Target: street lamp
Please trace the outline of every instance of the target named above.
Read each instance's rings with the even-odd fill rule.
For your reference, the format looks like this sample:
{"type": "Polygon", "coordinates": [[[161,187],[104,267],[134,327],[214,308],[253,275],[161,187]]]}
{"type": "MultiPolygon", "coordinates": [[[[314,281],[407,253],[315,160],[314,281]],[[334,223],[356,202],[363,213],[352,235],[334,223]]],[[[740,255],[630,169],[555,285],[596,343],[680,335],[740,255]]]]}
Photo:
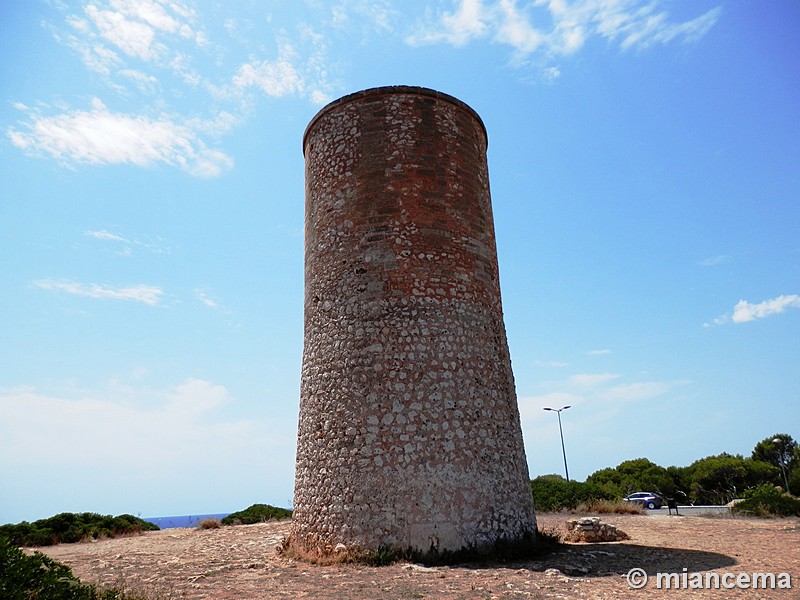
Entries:
{"type": "Polygon", "coordinates": [[[776,444],[781,444],[779,451],[778,458],[782,473],[784,481],[784,492],[788,492],[788,481],[784,463],[784,448],[783,444],[784,440],[776,437],[771,441],[776,444]]]}
{"type": "Polygon", "coordinates": [[[563,410],[569,409],[571,406],[567,405],[559,409],[555,409],[547,407],[543,408],[543,410],[548,411],[552,411],[557,413],[558,417],[559,428],[561,440],[562,452],[564,460],[565,471],[566,475],[566,480],[569,481],[569,475],[568,471],[567,460],[564,443],[563,433],[561,421],[560,414],[563,410]]]}

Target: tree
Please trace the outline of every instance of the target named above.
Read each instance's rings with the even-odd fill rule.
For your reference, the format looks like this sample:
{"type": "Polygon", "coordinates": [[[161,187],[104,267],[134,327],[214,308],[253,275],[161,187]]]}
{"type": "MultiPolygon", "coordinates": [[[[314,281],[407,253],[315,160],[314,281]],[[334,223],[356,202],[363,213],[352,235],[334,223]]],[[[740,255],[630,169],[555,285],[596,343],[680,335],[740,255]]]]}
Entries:
{"type": "Polygon", "coordinates": [[[674,479],[668,470],[645,458],[640,458],[621,462],[616,468],[608,468],[602,469],[590,475],[587,479],[587,483],[593,483],[614,496],[619,498],[638,491],[651,491],[666,496],[673,496],[678,488],[674,479]]]}
{"type": "Polygon", "coordinates": [[[689,476],[691,495],[695,503],[702,504],[725,504],[736,498],[741,497],[746,490],[762,484],[774,482],[779,475],[779,469],[771,464],[758,460],[746,459],[740,455],[731,455],[726,452],[716,456],[710,456],[696,461],[687,468],[689,476]]]}
{"type": "Polygon", "coordinates": [[[759,460],[774,465],[780,469],[781,479],[781,484],[785,490],[789,491],[789,476],[800,464],[798,464],[798,443],[788,434],[779,433],[762,440],[756,444],[751,455],[753,460],[759,460]]]}

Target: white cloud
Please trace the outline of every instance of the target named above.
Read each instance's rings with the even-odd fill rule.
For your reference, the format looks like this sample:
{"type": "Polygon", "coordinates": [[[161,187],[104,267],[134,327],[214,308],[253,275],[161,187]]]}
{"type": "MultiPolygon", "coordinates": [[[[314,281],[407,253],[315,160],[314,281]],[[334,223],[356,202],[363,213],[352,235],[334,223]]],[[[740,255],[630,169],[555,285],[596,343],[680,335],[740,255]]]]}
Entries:
{"type": "Polygon", "coordinates": [[[132,248],[143,248],[153,253],[157,254],[170,253],[170,248],[166,246],[163,239],[156,239],[153,241],[145,241],[131,237],[124,236],[105,230],[90,230],[83,233],[88,237],[101,241],[114,242],[124,245],[125,247],[121,253],[127,256],[132,255],[132,248]]]}
{"type": "Polygon", "coordinates": [[[253,60],[240,66],[233,77],[231,89],[215,88],[214,91],[219,98],[237,97],[251,89],[259,90],[268,96],[275,98],[295,95],[307,98],[317,105],[329,101],[328,90],[330,86],[327,82],[329,66],[326,56],[325,37],[307,26],[301,26],[299,38],[301,51],[286,40],[279,41],[278,57],[274,59],[253,60]]]}
{"type": "Polygon", "coordinates": [[[650,400],[668,392],[675,385],[665,382],[637,382],[617,385],[602,391],[597,396],[599,400],[608,401],[618,401],[625,402],[650,400]]]}
{"type": "MultiPolygon", "coordinates": [[[[660,0],[585,0],[574,2],[563,0],[540,0],[530,3],[520,3],[516,0],[496,0],[483,3],[479,0],[460,0],[455,11],[442,13],[431,23],[418,27],[418,31],[406,39],[409,44],[416,45],[444,42],[456,46],[461,46],[475,39],[487,37],[495,43],[510,46],[518,63],[537,52],[545,56],[568,56],[580,50],[591,37],[598,37],[617,42],[621,49],[642,49],[679,40],[690,44],[703,37],[719,18],[721,9],[714,8],[694,19],[683,22],[671,22],[667,11],[660,9],[660,0]]],[[[550,78],[560,72],[550,67],[545,71],[550,78]]]]}
{"type": "Polygon", "coordinates": [[[534,360],[534,366],[546,368],[561,368],[568,367],[570,363],[559,361],[554,361],[552,360],[548,361],[538,360],[534,360]]]}
{"type": "Polygon", "coordinates": [[[531,25],[526,14],[522,12],[517,8],[515,0],[500,0],[496,13],[499,17],[495,24],[495,30],[494,41],[512,46],[518,56],[526,56],[536,51],[546,43],[548,34],[537,29],[531,25]]]}
{"type": "Polygon", "coordinates": [[[33,282],[35,287],[49,291],[63,292],[72,295],[97,299],[125,300],[139,302],[152,306],[158,305],[164,292],[158,287],[143,284],[127,287],[114,287],[98,284],[84,284],[63,280],[44,279],[33,282]]]}
{"type": "MultiPolygon", "coordinates": [[[[31,155],[53,157],[69,167],[85,164],[125,164],[148,167],[159,163],[175,166],[193,175],[212,178],[231,168],[234,162],[225,152],[208,147],[208,138],[225,135],[252,113],[256,90],[270,97],[302,96],[319,105],[329,100],[331,86],[327,83],[331,66],[327,57],[325,37],[303,22],[296,25],[297,33],[289,43],[287,31],[278,30],[278,58],[264,58],[261,49],[264,41],[240,40],[242,47],[254,50],[245,65],[224,47],[210,42],[194,9],[176,0],[80,0],[78,9],[59,2],[66,25],[50,27],[56,40],[78,52],[87,68],[102,74],[121,100],[141,107],[141,96],[149,96],[146,104],[159,110],[112,112],[97,98],[87,110],[60,109],[62,113],[51,115],[17,106],[28,114],[28,119],[5,130],[12,143],[31,155]],[[191,96],[195,107],[193,115],[182,118],[164,108],[191,96]]],[[[393,13],[386,1],[341,0],[340,4],[351,15],[382,29],[391,26],[393,13]]]]}
{"type": "Polygon", "coordinates": [[[607,355],[612,353],[613,352],[609,349],[600,349],[596,350],[592,350],[588,352],[587,353],[588,356],[594,356],[607,355]]]}
{"type": "Polygon", "coordinates": [[[593,387],[621,377],[620,375],[611,373],[602,373],[600,374],[578,374],[570,376],[566,383],[571,385],[586,386],[593,387]]]}
{"type": "Polygon", "coordinates": [[[180,49],[189,46],[204,47],[208,42],[204,31],[196,31],[193,25],[195,12],[178,2],[159,0],[92,0],[83,3],[83,14],[71,14],[66,17],[66,22],[71,28],[65,32],[53,31],[56,38],[78,52],[87,68],[107,76],[111,75],[113,69],[120,68],[119,76],[130,78],[144,92],[153,93],[155,76],[149,74],[131,75],[141,71],[141,62],[149,66],[165,67],[174,70],[186,80],[195,73],[185,63],[185,58],[180,49]],[[126,63],[132,62],[137,63],[135,68],[126,63]]]}
{"type": "Polygon", "coordinates": [[[155,76],[133,69],[123,69],[118,72],[119,76],[129,79],[144,93],[153,93],[157,88],[158,80],[155,76]]]}
{"type": "Polygon", "coordinates": [[[94,99],[90,111],[76,110],[51,117],[30,113],[30,122],[24,124],[28,130],[9,129],[7,133],[13,144],[31,154],[48,154],[68,165],[73,163],[94,164],[131,164],[139,166],[148,166],[159,162],[178,167],[193,175],[204,177],[217,176],[232,166],[232,159],[222,152],[206,148],[193,129],[164,116],[155,119],[145,116],[135,116],[110,112],[99,99],[94,99]]]}
{"type": "Polygon", "coordinates": [[[549,67],[545,68],[543,73],[546,80],[553,81],[561,77],[561,70],[557,67],[549,67]]]}
{"type": "Polygon", "coordinates": [[[331,22],[334,27],[351,31],[354,25],[353,20],[350,16],[352,14],[366,21],[370,28],[380,31],[393,31],[392,23],[397,18],[397,11],[393,10],[385,0],[343,0],[331,8],[331,22]]]}
{"type": "Polygon", "coordinates": [[[203,471],[213,465],[223,468],[240,462],[244,456],[252,456],[252,452],[242,451],[248,447],[261,447],[259,454],[267,455],[267,446],[279,443],[292,451],[291,427],[284,423],[279,426],[247,420],[227,420],[221,410],[233,400],[225,387],[203,379],[188,379],[178,385],[156,390],[145,388],[132,389],[113,385],[97,390],[63,390],[47,393],[28,387],[0,390],[0,452],[11,465],[37,470],[52,468],[78,472],[90,468],[103,474],[99,481],[105,486],[104,476],[117,477],[129,469],[172,474],[187,469],[203,471]]]}
{"type": "Polygon", "coordinates": [[[163,54],[166,49],[165,45],[155,42],[155,30],[146,23],[126,18],[125,14],[120,12],[100,9],[96,6],[90,4],[84,8],[87,17],[98,31],[100,36],[121,50],[126,54],[147,61],[163,54]]]}
{"type": "MultiPolygon", "coordinates": [[[[754,304],[748,302],[742,299],[735,305],[732,314],[728,313],[722,315],[714,319],[713,324],[722,325],[731,321],[735,323],[743,323],[783,313],[788,308],[800,308],[800,295],[793,294],[791,295],[783,295],[754,304]]],[[[705,323],[703,327],[709,327],[710,323],[705,323]]]]}
{"type": "Polygon", "coordinates": [[[644,49],[657,44],[666,44],[677,38],[683,38],[686,43],[694,43],[703,37],[719,19],[721,12],[721,8],[717,7],[694,19],[683,23],[670,23],[666,21],[669,13],[661,12],[634,23],[630,30],[626,32],[620,47],[624,49],[635,47],[644,49]]]}
{"type": "Polygon", "coordinates": [[[101,240],[116,241],[126,243],[130,242],[125,238],[116,234],[114,234],[105,230],[99,230],[97,231],[89,231],[85,232],[86,236],[101,240]]]}
{"type": "Polygon", "coordinates": [[[442,17],[443,28],[446,33],[442,39],[456,46],[462,46],[472,39],[484,35],[487,28],[485,21],[485,16],[481,0],[463,0],[455,13],[445,13],[442,17]]]}
{"type": "Polygon", "coordinates": [[[462,0],[455,12],[444,12],[439,19],[440,24],[435,24],[424,27],[418,27],[416,32],[408,37],[406,41],[412,45],[422,45],[443,42],[458,47],[463,46],[474,39],[485,36],[489,28],[486,21],[492,16],[483,8],[482,0],[462,0]]]}
{"type": "Polygon", "coordinates": [[[233,83],[236,88],[243,89],[250,87],[257,87],[269,96],[280,97],[303,91],[304,87],[304,81],[293,63],[284,58],[274,61],[264,60],[242,65],[233,79],[233,83]]]}
{"type": "Polygon", "coordinates": [[[740,300],[735,306],[731,320],[736,323],[746,322],[782,313],[788,308],[800,308],[800,295],[782,295],[775,298],[763,301],[757,304],[752,304],[744,300],[740,300]]]}
{"type": "Polygon", "coordinates": [[[556,408],[560,408],[564,406],[574,406],[582,401],[582,397],[576,394],[560,391],[554,391],[542,395],[522,397],[518,398],[518,404],[522,422],[540,420],[545,418],[545,414],[544,407],[556,408]]]}
{"type": "Polygon", "coordinates": [[[543,390],[543,394],[520,397],[518,401],[523,422],[540,423],[546,418],[543,407],[560,408],[568,405],[577,409],[575,413],[594,415],[604,414],[607,419],[618,413],[627,403],[648,401],[663,396],[679,386],[687,385],[689,381],[624,381],[623,375],[611,373],[603,373],[595,374],[581,373],[559,380],[539,382],[539,387],[543,390]]]}
{"type": "Polygon", "coordinates": [[[194,295],[197,300],[206,307],[210,309],[217,310],[223,310],[223,312],[229,312],[224,310],[220,303],[217,300],[210,296],[208,292],[202,289],[194,289],[194,295]]]}

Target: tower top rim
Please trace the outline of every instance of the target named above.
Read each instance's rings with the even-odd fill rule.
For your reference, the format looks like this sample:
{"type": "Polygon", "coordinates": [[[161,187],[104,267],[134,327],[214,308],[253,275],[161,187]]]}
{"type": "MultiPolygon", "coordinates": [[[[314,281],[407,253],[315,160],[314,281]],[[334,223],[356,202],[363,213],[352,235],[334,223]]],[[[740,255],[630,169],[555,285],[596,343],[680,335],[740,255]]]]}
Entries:
{"type": "Polygon", "coordinates": [[[302,144],[303,153],[305,156],[306,143],[311,130],[319,119],[328,112],[343,105],[361,100],[370,97],[384,95],[400,95],[398,94],[425,96],[434,98],[454,105],[471,115],[480,126],[488,146],[488,135],[485,125],[477,112],[465,102],[448,94],[426,87],[402,85],[394,85],[369,88],[345,95],[327,104],[315,114],[307,126],[303,135],[302,144]]]}

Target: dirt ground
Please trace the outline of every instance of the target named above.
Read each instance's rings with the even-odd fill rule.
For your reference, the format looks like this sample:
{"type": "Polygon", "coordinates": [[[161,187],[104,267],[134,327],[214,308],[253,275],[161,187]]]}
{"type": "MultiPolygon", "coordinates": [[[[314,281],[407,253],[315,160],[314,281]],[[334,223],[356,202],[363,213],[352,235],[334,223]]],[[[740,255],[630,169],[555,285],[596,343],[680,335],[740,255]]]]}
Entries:
{"type": "MultiPolygon", "coordinates": [[[[215,599],[256,600],[278,598],[395,599],[455,600],[460,599],[563,598],[593,599],[662,597],[667,598],[785,598],[800,599],[800,519],[759,519],[637,515],[602,515],[603,521],[617,526],[632,538],[623,542],[588,544],[566,544],[563,550],[540,560],[509,564],[432,567],[403,563],[381,568],[351,565],[317,566],[281,557],[275,550],[290,528],[289,521],[208,529],[169,529],[130,537],[75,544],[66,544],[42,549],[46,554],[68,565],[85,582],[143,591],[158,599],[215,599]],[[734,583],[738,574],[767,573],[790,574],[792,589],[666,589],[657,587],[657,573],[675,573],[681,578],[686,568],[686,583],[699,581],[688,577],[692,573],[719,573],[720,581],[734,583]],[[635,567],[641,569],[650,577],[643,589],[631,589],[624,574],[635,567]],[[723,580],[725,573],[734,573],[733,579],[723,580]]],[[[575,515],[540,514],[539,528],[546,531],[565,531],[565,521],[575,515]]]]}

